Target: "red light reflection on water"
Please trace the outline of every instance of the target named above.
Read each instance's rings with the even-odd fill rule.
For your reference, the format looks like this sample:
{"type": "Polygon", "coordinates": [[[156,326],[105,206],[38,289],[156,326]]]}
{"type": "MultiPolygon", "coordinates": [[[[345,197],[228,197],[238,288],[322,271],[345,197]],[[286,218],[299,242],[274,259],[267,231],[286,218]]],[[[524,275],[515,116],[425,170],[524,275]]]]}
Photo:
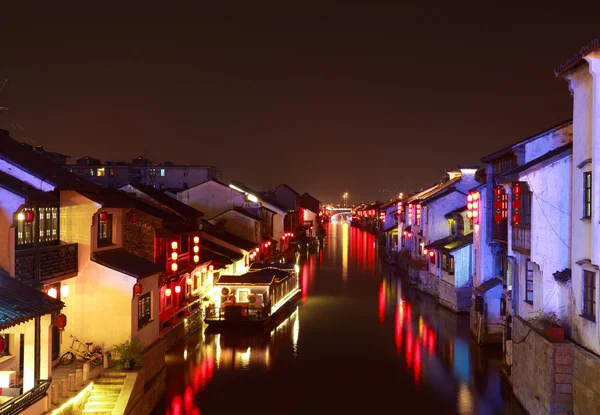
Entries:
{"type": "Polygon", "coordinates": [[[306,301],[308,294],[308,278],[309,280],[308,273],[308,266],[305,262],[302,266],[301,276],[302,284],[302,303],[304,304],[306,301]]]}
{"type": "Polygon", "coordinates": [[[400,354],[401,350],[402,341],[402,337],[403,321],[402,322],[403,314],[403,303],[400,303],[396,309],[395,324],[395,341],[397,354],[400,354]]]}
{"type": "Polygon", "coordinates": [[[378,301],[379,309],[379,319],[380,323],[384,323],[385,319],[386,300],[385,289],[385,283],[383,280],[381,284],[380,284],[378,301]]]}
{"type": "Polygon", "coordinates": [[[421,356],[421,347],[419,343],[418,339],[416,339],[415,344],[415,348],[414,369],[414,376],[415,384],[418,384],[420,379],[422,361],[421,356]]]}
{"type": "Polygon", "coordinates": [[[410,368],[412,367],[413,359],[413,345],[414,347],[413,339],[413,335],[412,331],[408,330],[407,336],[406,353],[406,362],[408,367],[410,368]]]}

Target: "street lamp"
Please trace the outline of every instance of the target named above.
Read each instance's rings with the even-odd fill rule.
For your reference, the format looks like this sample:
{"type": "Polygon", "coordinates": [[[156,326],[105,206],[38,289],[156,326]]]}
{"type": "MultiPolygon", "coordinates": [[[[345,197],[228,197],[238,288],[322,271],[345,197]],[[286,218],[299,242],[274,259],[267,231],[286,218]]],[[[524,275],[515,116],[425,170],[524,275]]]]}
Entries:
{"type": "Polygon", "coordinates": [[[348,192],[345,192],[343,195],[344,203],[344,207],[347,207],[348,196],[348,192]]]}

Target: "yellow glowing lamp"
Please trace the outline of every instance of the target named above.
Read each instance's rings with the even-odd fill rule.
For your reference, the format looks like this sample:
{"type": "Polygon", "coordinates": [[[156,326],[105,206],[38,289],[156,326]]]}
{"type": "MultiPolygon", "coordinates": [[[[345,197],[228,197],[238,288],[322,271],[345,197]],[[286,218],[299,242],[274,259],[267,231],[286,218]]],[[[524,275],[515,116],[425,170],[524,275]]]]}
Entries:
{"type": "Polygon", "coordinates": [[[61,289],[61,295],[63,298],[67,298],[69,294],[69,286],[65,284],[66,285],[62,285],[60,291],[61,289]]]}
{"type": "Polygon", "coordinates": [[[467,198],[468,202],[472,202],[473,201],[473,197],[470,193],[467,198]]]}
{"type": "Polygon", "coordinates": [[[180,285],[176,285],[175,287],[175,291],[178,295],[181,291],[181,287],[180,285]]]}
{"type": "Polygon", "coordinates": [[[178,255],[177,252],[172,252],[171,257],[172,260],[175,261],[178,259],[178,255]]]}
{"type": "Polygon", "coordinates": [[[200,248],[198,247],[200,246],[194,246],[193,248],[193,252],[196,253],[198,253],[200,248]]]}
{"type": "Polygon", "coordinates": [[[23,221],[25,218],[24,213],[20,212],[17,215],[17,220],[19,221],[23,221]]]}
{"type": "Polygon", "coordinates": [[[178,267],[177,263],[172,263],[171,266],[171,270],[174,272],[176,272],[178,268],[178,267]]]}
{"type": "Polygon", "coordinates": [[[467,212],[467,216],[470,220],[473,216],[473,212],[469,211],[467,212]]]}
{"type": "Polygon", "coordinates": [[[186,283],[191,286],[193,283],[193,279],[190,277],[189,276],[186,280],[186,283]]]}
{"type": "Polygon", "coordinates": [[[172,251],[173,250],[177,250],[178,248],[178,243],[177,241],[173,241],[171,244],[172,251]]]}
{"type": "Polygon", "coordinates": [[[49,296],[56,299],[58,293],[56,288],[50,288],[47,293],[48,295],[49,296]]]}
{"type": "Polygon", "coordinates": [[[168,297],[170,297],[172,293],[170,288],[166,288],[165,292],[165,296],[168,297]]]}
{"type": "Polygon", "coordinates": [[[197,236],[196,235],[193,239],[194,244],[198,244],[199,242],[199,237],[197,236]]]}
{"type": "Polygon", "coordinates": [[[200,255],[194,255],[193,260],[195,263],[198,263],[200,259],[199,256],[200,255]]]}

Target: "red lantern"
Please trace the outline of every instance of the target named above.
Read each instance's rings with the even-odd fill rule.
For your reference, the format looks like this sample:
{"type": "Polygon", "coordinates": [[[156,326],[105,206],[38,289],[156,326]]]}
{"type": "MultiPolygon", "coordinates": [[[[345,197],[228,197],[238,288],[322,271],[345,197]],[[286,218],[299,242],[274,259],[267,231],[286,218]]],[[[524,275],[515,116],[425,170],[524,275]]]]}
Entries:
{"type": "Polygon", "coordinates": [[[513,193],[516,195],[520,195],[521,193],[521,187],[520,183],[515,183],[513,186],[513,193]]]}
{"type": "Polygon", "coordinates": [[[165,291],[165,295],[166,297],[170,297],[172,293],[171,294],[171,290],[170,288],[166,288],[165,291]]]}
{"type": "Polygon", "coordinates": [[[500,213],[496,213],[494,216],[494,219],[497,224],[499,224],[500,223],[502,219],[502,215],[500,213]]]}
{"type": "Polygon", "coordinates": [[[4,351],[5,347],[5,341],[4,337],[0,336],[0,354],[4,351]]]}
{"type": "Polygon", "coordinates": [[[55,320],[55,325],[58,329],[63,330],[66,326],[67,322],[67,318],[66,315],[62,314],[57,315],[56,319],[55,320]]]}
{"type": "Polygon", "coordinates": [[[106,223],[108,219],[108,213],[104,210],[99,213],[99,217],[100,223],[106,223]]]}
{"type": "Polygon", "coordinates": [[[33,210],[29,209],[31,210],[25,210],[24,215],[24,219],[26,223],[30,224],[34,222],[35,215],[33,210]]]}
{"type": "Polygon", "coordinates": [[[435,254],[434,251],[429,251],[429,255],[430,257],[434,257],[435,254]]]}
{"type": "Polygon", "coordinates": [[[137,215],[134,213],[131,217],[131,223],[134,225],[138,224],[137,223],[137,215]]]}
{"type": "Polygon", "coordinates": [[[178,295],[181,291],[181,287],[180,285],[176,285],[175,287],[175,291],[178,295]]]}
{"type": "Polygon", "coordinates": [[[134,285],[134,294],[137,296],[141,295],[143,290],[142,284],[138,282],[135,284],[134,285]]]}

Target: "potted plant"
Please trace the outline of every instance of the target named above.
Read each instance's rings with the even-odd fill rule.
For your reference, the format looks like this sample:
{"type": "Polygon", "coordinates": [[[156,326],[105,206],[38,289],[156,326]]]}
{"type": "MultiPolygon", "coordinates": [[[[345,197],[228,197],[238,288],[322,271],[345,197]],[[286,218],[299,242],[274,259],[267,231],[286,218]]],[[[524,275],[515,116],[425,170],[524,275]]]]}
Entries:
{"type": "Polygon", "coordinates": [[[540,331],[549,341],[562,341],[565,339],[564,332],[564,328],[560,326],[560,321],[555,312],[545,312],[541,310],[528,319],[528,320],[536,330],[540,331]]]}
{"type": "Polygon", "coordinates": [[[117,356],[117,368],[121,370],[132,370],[138,364],[143,363],[143,356],[144,346],[138,338],[134,337],[131,339],[119,344],[113,346],[111,350],[113,354],[117,356]]]}

